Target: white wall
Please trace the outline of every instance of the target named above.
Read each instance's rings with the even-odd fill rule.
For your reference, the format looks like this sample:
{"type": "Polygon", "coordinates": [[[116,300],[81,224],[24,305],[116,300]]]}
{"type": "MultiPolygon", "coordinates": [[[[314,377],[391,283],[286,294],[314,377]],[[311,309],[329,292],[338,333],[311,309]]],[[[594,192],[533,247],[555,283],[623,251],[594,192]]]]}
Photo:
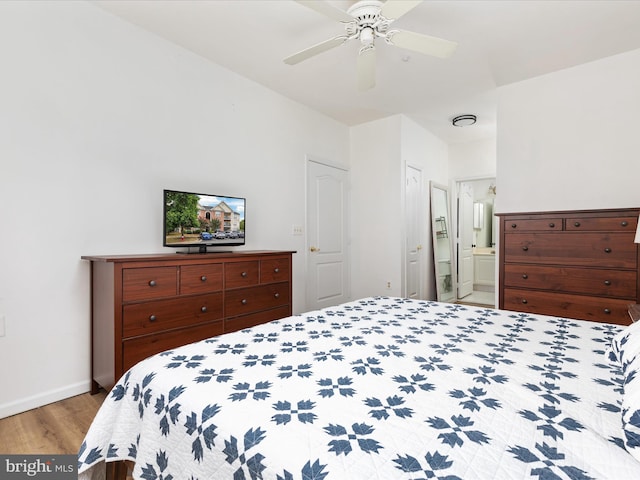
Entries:
{"type": "Polygon", "coordinates": [[[519,212],[576,209],[640,207],[639,183],[640,175],[640,49],[551,74],[499,88],[497,144],[497,211],[502,212],[519,212]]]}
{"type": "Polygon", "coordinates": [[[460,179],[471,179],[481,177],[495,177],[496,173],[496,138],[489,138],[464,143],[450,144],[448,148],[449,162],[449,178],[453,180],[460,179]]]}
{"type": "Polygon", "coordinates": [[[399,295],[401,291],[401,224],[398,210],[401,198],[400,131],[400,116],[393,116],[351,128],[351,240],[351,292],[353,299],[373,295],[399,295]],[[387,282],[391,282],[392,288],[386,289],[387,282]]]}
{"type": "Polygon", "coordinates": [[[425,275],[425,287],[424,298],[435,299],[435,290],[433,286],[433,263],[429,219],[429,180],[447,183],[447,145],[404,115],[398,115],[352,127],[351,132],[352,259],[352,296],[356,298],[372,295],[402,295],[404,251],[404,188],[403,184],[406,164],[421,169],[423,174],[424,210],[425,217],[423,245],[427,248],[422,250],[425,275]],[[391,289],[387,288],[387,282],[391,282],[391,289]]]}
{"type": "Polygon", "coordinates": [[[173,252],[162,247],[162,188],[174,188],[247,197],[247,249],[291,249],[301,252],[294,256],[294,312],[304,310],[304,237],[291,236],[291,224],[304,224],[305,154],[348,165],[349,128],[126,23],[85,2],[0,2],[0,57],[3,61],[0,89],[0,314],[6,316],[6,335],[0,338],[0,417],[87,391],[90,384],[89,319],[89,266],[80,255],[173,252]]]}
{"type": "MultiPolygon", "coordinates": [[[[496,178],[496,139],[493,137],[485,139],[468,142],[449,145],[448,153],[449,155],[449,189],[452,202],[451,206],[452,226],[452,234],[454,239],[458,238],[458,218],[456,206],[458,192],[456,182],[466,180],[473,180],[474,186],[477,179],[484,178],[496,178]]],[[[499,195],[494,200],[495,206],[500,202],[499,195]]],[[[454,250],[458,248],[454,240],[454,250]]],[[[485,188],[479,186],[476,188],[485,188]]]]}

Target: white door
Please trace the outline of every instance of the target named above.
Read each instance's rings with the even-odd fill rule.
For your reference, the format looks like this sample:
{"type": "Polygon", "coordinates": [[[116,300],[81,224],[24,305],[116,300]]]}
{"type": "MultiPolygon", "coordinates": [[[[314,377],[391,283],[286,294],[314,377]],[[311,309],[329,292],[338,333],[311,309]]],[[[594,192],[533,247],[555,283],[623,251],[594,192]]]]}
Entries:
{"type": "Polygon", "coordinates": [[[422,207],[424,202],[422,184],[422,171],[414,167],[406,166],[405,210],[406,214],[405,227],[406,235],[405,258],[405,289],[404,296],[408,298],[421,299],[423,295],[422,254],[422,233],[424,224],[428,221],[423,214],[424,211],[422,207]]]}
{"type": "Polygon", "coordinates": [[[307,166],[307,310],[313,310],[339,304],[349,300],[348,215],[348,171],[309,160],[307,166]]]}
{"type": "Polygon", "coordinates": [[[474,201],[473,186],[468,183],[460,184],[458,215],[458,298],[463,298],[471,294],[473,290],[474,269],[473,254],[473,205],[474,201]]]}

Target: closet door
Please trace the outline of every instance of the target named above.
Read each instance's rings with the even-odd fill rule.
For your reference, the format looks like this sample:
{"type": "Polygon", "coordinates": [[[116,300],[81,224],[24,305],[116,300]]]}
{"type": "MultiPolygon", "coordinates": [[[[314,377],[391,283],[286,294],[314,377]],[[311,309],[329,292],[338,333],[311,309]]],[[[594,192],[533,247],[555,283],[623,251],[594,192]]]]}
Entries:
{"type": "Polygon", "coordinates": [[[406,167],[405,208],[406,217],[405,222],[406,239],[405,248],[405,282],[403,295],[408,298],[417,299],[425,299],[423,283],[423,245],[422,234],[424,226],[429,220],[425,215],[423,206],[425,202],[421,170],[411,166],[406,167]]]}
{"type": "Polygon", "coordinates": [[[346,170],[310,160],[307,165],[307,235],[307,310],[313,310],[335,305],[348,301],[350,293],[349,287],[348,222],[348,174],[346,170]]]}

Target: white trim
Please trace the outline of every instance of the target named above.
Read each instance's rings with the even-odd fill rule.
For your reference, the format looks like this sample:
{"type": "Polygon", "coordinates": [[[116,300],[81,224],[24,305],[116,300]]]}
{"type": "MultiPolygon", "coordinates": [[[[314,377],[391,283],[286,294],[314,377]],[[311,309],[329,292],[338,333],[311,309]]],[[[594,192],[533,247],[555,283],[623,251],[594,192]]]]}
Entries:
{"type": "MultiPolygon", "coordinates": [[[[480,175],[465,177],[457,177],[451,180],[453,188],[452,202],[456,202],[451,204],[453,221],[452,222],[454,241],[454,249],[455,267],[456,273],[458,268],[458,251],[459,247],[458,222],[458,205],[460,189],[460,185],[463,183],[487,180],[494,179],[497,187],[497,174],[483,174],[485,175],[480,175]]],[[[499,254],[496,253],[495,295],[494,304],[498,306],[498,296],[499,290],[498,285],[499,281],[498,274],[499,254]]],[[[498,238],[494,238],[494,247],[497,252],[499,251],[499,234],[498,238]]],[[[458,286],[456,282],[456,301],[459,300],[458,295],[458,286]]]]}
{"type": "Polygon", "coordinates": [[[89,392],[91,389],[91,381],[85,381],[60,388],[43,392],[39,394],[21,399],[10,403],[0,404],[0,419],[17,414],[52,403],[89,392]]]}
{"type": "Polygon", "coordinates": [[[305,157],[306,163],[312,162],[339,169],[344,171],[349,172],[349,167],[342,164],[324,159],[310,154],[306,154],[305,157]]]}

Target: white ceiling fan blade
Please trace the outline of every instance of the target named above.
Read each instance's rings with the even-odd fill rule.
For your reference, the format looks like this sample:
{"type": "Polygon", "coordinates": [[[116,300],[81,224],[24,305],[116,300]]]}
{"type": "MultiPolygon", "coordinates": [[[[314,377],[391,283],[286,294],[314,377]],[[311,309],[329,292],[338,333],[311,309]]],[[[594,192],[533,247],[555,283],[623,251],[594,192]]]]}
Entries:
{"type": "Polygon", "coordinates": [[[388,31],[386,38],[387,42],[393,45],[409,50],[428,55],[434,56],[440,58],[449,58],[455,51],[458,44],[455,42],[414,32],[399,30],[388,31]]]}
{"type": "Polygon", "coordinates": [[[361,48],[357,61],[358,90],[365,91],[374,87],[376,82],[376,53],[374,45],[369,45],[371,46],[361,48]]]}
{"type": "Polygon", "coordinates": [[[296,2],[328,17],[337,20],[341,22],[351,22],[355,19],[350,15],[344,11],[330,4],[323,1],[317,0],[295,0],[296,2]]]}
{"type": "Polygon", "coordinates": [[[381,6],[380,14],[384,17],[388,19],[397,19],[404,15],[417,6],[423,1],[421,0],[388,0],[381,6]]]}
{"type": "Polygon", "coordinates": [[[345,36],[337,36],[308,48],[292,55],[284,59],[284,63],[290,65],[294,65],[300,62],[323,52],[341,45],[349,38],[345,36]]]}

